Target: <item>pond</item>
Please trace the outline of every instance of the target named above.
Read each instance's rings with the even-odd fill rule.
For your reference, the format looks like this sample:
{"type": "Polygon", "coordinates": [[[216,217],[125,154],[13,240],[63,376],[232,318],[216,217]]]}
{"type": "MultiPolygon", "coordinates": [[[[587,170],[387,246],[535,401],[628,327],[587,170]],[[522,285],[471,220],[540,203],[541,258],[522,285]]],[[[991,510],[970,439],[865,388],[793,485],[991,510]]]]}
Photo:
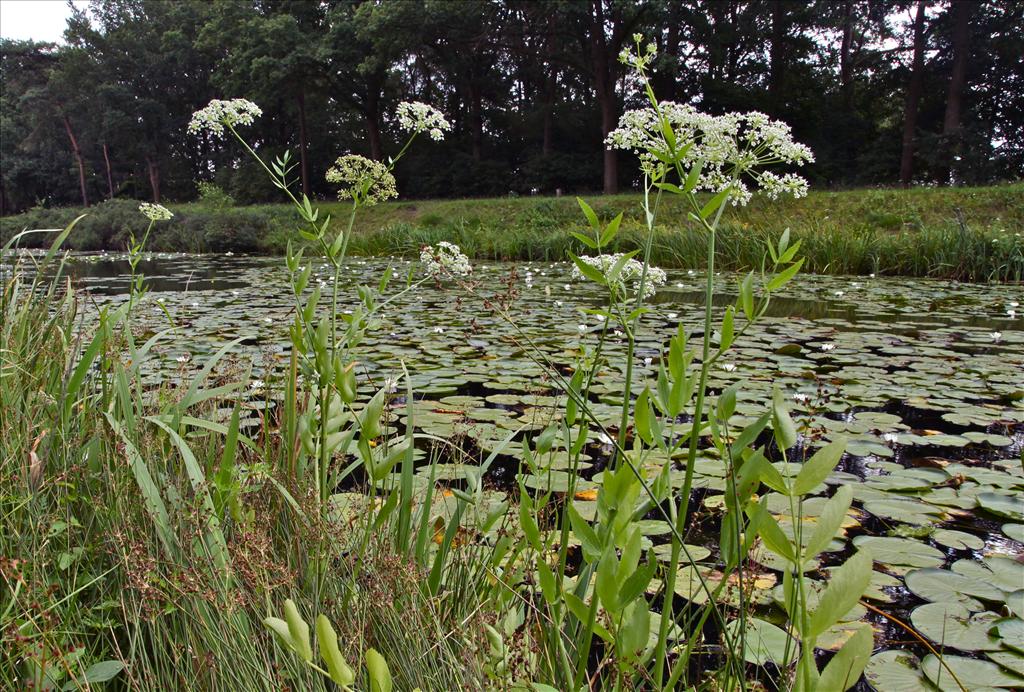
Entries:
{"type": "MultiPolygon", "coordinates": [[[[998,676],[1004,668],[1024,674],[1021,657],[987,632],[998,615],[1024,616],[1024,468],[1024,291],[1020,286],[967,284],[931,279],[801,276],[771,304],[767,317],[739,339],[711,376],[712,391],[742,381],[735,424],[750,422],[763,412],[774,387],[782,388],[804,432],[797,458],[841,436],[848,440],[847,454],[825,485],[852,484],[855,503],[842,540],[834,539],[815,577],[821,579],[856,546],[869,546],[877,563],[871,588],[846,621],[870,620],[884,651],[873,658],[866,675],[873,686],[893,676],[923,684],[918,660],[929,653],[893,619],[908,623],[959,661],[958,673],[981,686],[1014,686],[998,676]]],[[[459,441],[463,461],[502,448],[489,480],[495,494],[508,493],[522,468],[517,445],[501,446],[514,433],[517,440],[556,421],[564,405],[550,373],[570,371],[584,348],[594,348],[604,323],[585,312],[601,302],[596,286],[571,280],[570,263],[476,264],[471,288],[424,285],[387,305],[360,348],[359,372],[378,389],[400,379],[403,364],[411,373],[415,427],[427,436],[459,441]],[[487,306],[508,304],[505,317],[487,306]]],[[[242,338],[238,360],[259,380],[272,381],[288,364],[292,299],[281,259],[218,256],[152,255],[140,266],[151,290],[138,314],[154,331],[174,322],[182,336],[169,335],[155,350],[160,364],[148,377],[185,376],[228,340],[242,338]]],[[[680,321],[691,335],[691,349],[699,346],[704,278],[698,271],[671,271],[638,335],[635,395],[656,378],[660,353],[680,321]]],[[[697,569],[711,569],[724,481],[723,462],[706,453],[697,460],[696,507],[687,537],[697,569]]],[[[124,300],[129,268],[123,255],[73,255],[70,266],[76,284],[97,303],[124,300]]],[[[625,340],[609,326],[608,363],[597,375],[592,405],[607,430],[617,430],[620,412],[613,399],[624,381],[625,340]]],[[[766,551],[754,549],[754,601],[763,604],[765,620],[778,616],[780,562],[766,551]]],[[[580,492],[573,500],[583,516],[594,516],[595,502],[587,495],[612,448],[596,429],[585,451],[580,492]]],[[[386,266],[394,267],[393,293],[417,264],[395,259],[353,259],[346,275],[354,283],[375,283],[386,266]]],[[[565,486],[565,452],[551,460],[549,474],[527,478],[527,487],[565,486]]],[[[392,400],[392,430],[401,431],[409,408],[403,384],[392,400]]],[[[718,314],[733,298],[737,276],[718,276],[718,314]]],[[[667,541],[668,526],[653,516],[645,532],[655,547],[667,541]]],[[[852,630],[840,622],[818,644],[836,650],[852,630]]],[[[269,405],[254,386],[250,426],[269,405]]],[[[455,486],[462,476],[457,462],[438,477],[455,486]]],[[[677,584],[681,598],[698,598],[694,581],[677,584]]],[[[822,506],[820,496],[804,503],[809,516],[822,506]]],[[[328,280],[325,266],[315,280],[328,280]]],[[[352,310],[351,296],[339,309],[352,310]]]]}

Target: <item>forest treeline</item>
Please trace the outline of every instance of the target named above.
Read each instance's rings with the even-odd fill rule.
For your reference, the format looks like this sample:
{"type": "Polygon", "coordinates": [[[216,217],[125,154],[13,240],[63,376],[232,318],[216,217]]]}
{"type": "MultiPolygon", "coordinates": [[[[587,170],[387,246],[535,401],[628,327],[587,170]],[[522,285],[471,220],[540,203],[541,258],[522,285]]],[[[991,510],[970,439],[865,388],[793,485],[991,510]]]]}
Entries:
{"type": "Polygon", "coordinates": [[[270,157],[288,149],[296,153],[296,184],[312,196],[333,193],[322,174],[337,156],[353,151],[381,160],[396,151],[392,110],[399,100],[421,100],[443,109],[455,127],[451,137],[415,148],[396,173],[406,197],[452,197],[630,189],[636,182],[636,165],[602,145],[623,110],[643,104],[617,56],[637,32],[658,45],[653,84],[660,98],[690,103],[710,113],[756,109],[792,124],[796,138],[812,147],[818,159],[806,172],[813,185],[828,187],[903,184],[977,184],[1022,177],[1024,153],[1024,3],[998,0],[717,0],[326,0],[318,3],[301,0],[94,0],[88,9],[73,11],[62,44],[0,40],[0,214],[38,206],[85,205],[116,197],[172,201],[195,199],[200,181],[213,181],[241,204],[277,199],[277,192],[238,150],[186,134],[190,114],[213,98],[248,97],[265,110],[251,131],[260,151],[270,157]]]}

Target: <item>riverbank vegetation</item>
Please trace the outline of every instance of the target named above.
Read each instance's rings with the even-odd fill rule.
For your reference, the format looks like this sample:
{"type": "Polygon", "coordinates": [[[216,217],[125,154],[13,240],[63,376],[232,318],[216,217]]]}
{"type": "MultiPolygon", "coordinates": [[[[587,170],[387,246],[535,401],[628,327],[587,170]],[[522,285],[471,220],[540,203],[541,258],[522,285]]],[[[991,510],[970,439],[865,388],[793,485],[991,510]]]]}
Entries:
{"type": "MultiPolygon", "coordinates": [[[[789,228],[792,238],[802,240],[808,270],[818,273],[926,276],[975,281],[1020,281],[1024,274],[1024,183],[991,187],[854,190],[838,192],[811,191],[802,201],[754,199],[723,222],[717,260],[723,269],[744,270],[759,265],[765,240],[789,228]]],[[[443,241],[455,242],[472,258],[494,260],[563,260],[582,247],[569,233],[579,229],[578,207],[571,197],[514,197],[484,199],[393,201],[370,207],[357,219],[349,251],[357,255],[418,256],[421,247],[443,241]]],[[[289,239],[300,243],[290,207],[279,205],[237,207],[211,191],[203,203],[171,205],[176,217],[156,229],[147,245],[152,251],[281,254],[289,239]]],[[[91,207],[66,242],[70,249],[124,251],[128,232],[141,233],[143,225],[133,202],[116,200],[91,207]]],[[[706,236],[688,217],[684,206],[667,199],[660,212],[662,220],[652,250],[652,261],[662,267],[699,268],[704,261],[706,236]]],[[[591,201],[596,213],[606,220],[623,209],[624,217],[613,249],[626,251],[638,248],[643,233],[638,194],[595,197],[591,201]]],[[[61,228],[86,210],[70,208],[34,211],[0,220],[0,237],[8,237],[27,228],[61,228]]],[[[325,202],[323,210],[337,214],[343,205],[325,202]]]]}

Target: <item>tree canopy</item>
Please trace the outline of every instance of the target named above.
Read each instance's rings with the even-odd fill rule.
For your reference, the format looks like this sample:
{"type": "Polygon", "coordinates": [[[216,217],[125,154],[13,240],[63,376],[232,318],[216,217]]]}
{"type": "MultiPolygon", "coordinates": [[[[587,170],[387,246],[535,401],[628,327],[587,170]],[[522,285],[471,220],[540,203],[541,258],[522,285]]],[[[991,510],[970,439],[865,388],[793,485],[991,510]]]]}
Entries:
{"type": "Polygon", "coordinates": [[[251,133],[262,153],[272,156],[290,148],[297,156],[299,184],[312,196],[333,193],[322,174],[336,157],[351,151],[382,160],[397,147],[392,112],[400,100],[420,100],[440,107],[455,125],[447,141],[418,147],[397,171],[404,196],[450,197],[628,189],[636,184],[636,168],[624,154],[606,150],[602,141],[624,110],[642,105],[634,84],[616,56],[636,32],[658,45],[654,84],[661,98],[688,103],[708,112],[759,110],[792,124],[796,137],[813,148],[818,159],[806,172],[814,185],[829,187],[896,184],[974,184],[1022,177],[1024,155],[1024,4],[997,0],[388,0],[231,0],[94,0],[86,11],[74,10],[62,45],[0,40],[0,213],[12,213],[36,205],[88,204],[110,197],[179,201],[195,199],[200,181],[214,181],[243,204],[276,199],[274,191],[234,147],[218,147],[184,131],[191,113],[213,98],[248,97],[265,110],[251,133]]]}

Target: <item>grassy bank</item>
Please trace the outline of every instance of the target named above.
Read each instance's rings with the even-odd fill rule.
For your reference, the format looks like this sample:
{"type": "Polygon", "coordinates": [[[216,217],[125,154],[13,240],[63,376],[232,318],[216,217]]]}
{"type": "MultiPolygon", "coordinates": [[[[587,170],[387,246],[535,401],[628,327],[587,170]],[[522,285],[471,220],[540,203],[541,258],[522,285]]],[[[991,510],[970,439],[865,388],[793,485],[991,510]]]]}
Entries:
{"type": "MultiPolygon", "coordinates": [[[[1024,183],[997,187],[977,188],[812,192],[806,200],[756,201],[730,215],[718,241],[719,265],[726,270],[760,266],[764,239],[777,236],[785,228],[804,243],[808,270],[821,273],[938,276],[971,281],[1024,279],[1024,183]]],[[[586,226],[574,198],[525,197],[465,200],[398,201],[369,208],[360,215],[350,250],[357,254],[415,254],[421,245],[446,240],[459,244],[469,256],[479,259],[554,260],[583,249],[568,233],[586,226]]],[[[292,210],[283,204],[224,209],[188,203],[171,207],[177,216],[152,236],[149,248],[163,251],[281,253],[288,239],[296,237],[292,210]]],[[[144,224],[134,201],[117,200],[92,207],[67,244],[82,250],[123,250],[130,230],[140,234],[144,224]]],[[[702,266],[706,248],[704,235],[687,220],[684,208],[667,201],[659,214],[661,229],[651,259],[660,266],[688,268],[702,266]]],[[[642,223],[637,194],[587,198],[601,217],[608,218],[621,211],[625,214],[617,250],[636,248],[642,223]]],[[[39,210],[0,220],[0,230],[4,239],[25,228],[62,227],[81,211],[73,209],[39,210]]],[[[322,207],[338,218],[347,216],[347,206],[330,202],[322,207]]]]}

